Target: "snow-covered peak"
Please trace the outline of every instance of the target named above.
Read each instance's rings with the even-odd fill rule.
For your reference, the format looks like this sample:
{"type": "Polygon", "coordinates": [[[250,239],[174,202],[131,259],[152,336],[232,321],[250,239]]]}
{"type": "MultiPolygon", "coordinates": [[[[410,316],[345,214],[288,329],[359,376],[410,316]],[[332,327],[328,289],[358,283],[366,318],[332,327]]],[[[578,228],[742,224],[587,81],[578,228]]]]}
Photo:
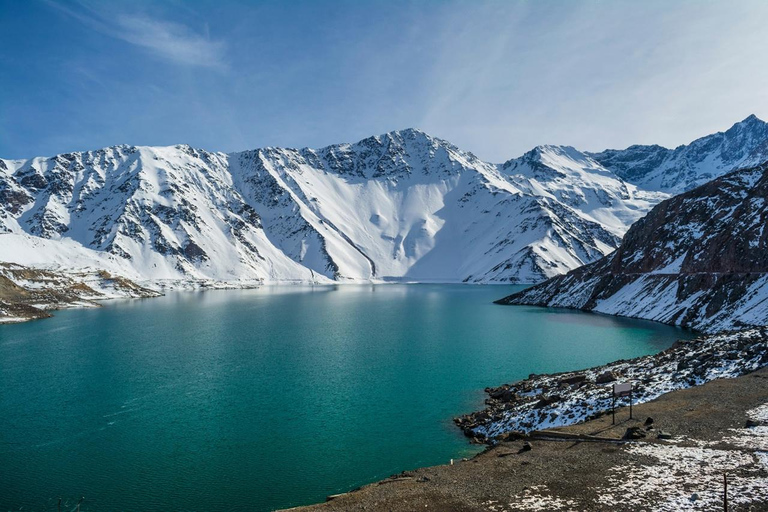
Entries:
{"type": "Polygon", "coordinates": [[[596,178],[606,171],[572,148],[540,147],[538,160],[565,172],[560,178],[547,180],[508,174],[445,141],[413,128],[319,149],[266,148],[229,154],[207,152],[184,144],[163,147],[119,146],[53,157],[3,163],[0,175],[0,231],[7,232],[4,252],[0,243],[0,259],[39,264],[41,260],[27,261],[31,255],[46,255],[51,264],[61,264],[54,250],[41,252],[34,247],[65,245],[70,256],[82,248],[82,262],[103,258],[103,267],[146,279],[208,279],[223,281],[411,280],[415,281],[534,282],[581,265],[613,250],[628,225],[651,206],[625,192],[607,192],[586,177],[596,178]]]}
{"type": "Polygon", "coordinates": [[[616,175],[601,165],[588,155],[570,146],[554,145],[539,145],[518,158],[510,160],[501,165],[501,169],[508,174],[520,174],[533,177],[543,177],[556,175],[581,176],[588,174],[596,174],[606,176],[613,179],[618,179],[616,175]]]}
{"type": "Polygon", "coordinates": [[[534,282],[582,265],[612,251],[630,225],[668,194],[646,190],[634,183],[659,178],[665,185],[682,172],[684,184],[704,178],[699,159],[716,169],[768,154],[764,122],[750,117],[730,129],[675,150],[654,146],[631,146],[628,150],[589,154],[568,146],[543,145],[501,165],[487,163],[446,141],[411,128],[317,149],[266,148],[226,154],[210,152],[183,144],[161,147],[119,145],[102,149],[27,160],[0,160],[0,231],[6,243],[0,243],[0,257],[28,265],[35,254],[55,255],[57,243],[66,248],[66,259],[88,261],[103,258],[107,269],[129,269],[130,275],[150,279],[209,279],[221,281],[408,280],[534,282]]]}
{"type": "Polygon", "coordinates": [[[618,236],[623,234],[627,225],[635,221],[655,203],[667,197],[665,194],[650,193],[640,190],[635,186],[627,183],[586,154],[570,146],[542,145],[536,147],[519,158],[507,161],[499,167],[501,172],[518,188],[532,194],[547,198],[551,198],[578,210],[585,218],[600,223],[618,236]]]}
{"type": "Polygon", "coordinates": [[[695,140],[689,144],[679,146],[673,150],[656,145],[649,146],[635,145],[623,150],[610,150],[590,154],[595,160],[624,179],[645,189],[662,191],[674,194],[684,192],[722,175],[732,170],[759,164],[765,152],[759,150],[768,140],[768,124],[753,114],[723,132],[718,132],[695,140]]]}
{"type": "Polygon", "coordinates": [[[349,179],[377,179],[400,180],[410,177],[439,174],[454,174],[471,167],[493,167],[482,162],[470,153],[461,150],[447,141],[431,136],[420,130],[411,128],[369,137],[354,143],[335,144],[318,149],[286,150],[272,150],[271,154],[281,153],[286,165],[300,165],[304,163],[341,175],[349,179]]]}

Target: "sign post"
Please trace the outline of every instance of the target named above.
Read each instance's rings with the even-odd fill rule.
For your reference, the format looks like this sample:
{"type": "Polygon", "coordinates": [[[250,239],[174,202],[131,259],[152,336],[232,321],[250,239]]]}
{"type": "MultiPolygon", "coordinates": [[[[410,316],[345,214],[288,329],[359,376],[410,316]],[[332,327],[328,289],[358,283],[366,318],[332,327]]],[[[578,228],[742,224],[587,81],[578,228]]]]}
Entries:
{"type": "Polygon", "coordinates": [[[632,412],[632,394],[633,386],[631,382],[624,383],[617,383],[612,386],[612,424],[615,424],[615,409],[616,401],[617,397],[629,396],[630,400],[630,419],[633,419],[632,412]]]}

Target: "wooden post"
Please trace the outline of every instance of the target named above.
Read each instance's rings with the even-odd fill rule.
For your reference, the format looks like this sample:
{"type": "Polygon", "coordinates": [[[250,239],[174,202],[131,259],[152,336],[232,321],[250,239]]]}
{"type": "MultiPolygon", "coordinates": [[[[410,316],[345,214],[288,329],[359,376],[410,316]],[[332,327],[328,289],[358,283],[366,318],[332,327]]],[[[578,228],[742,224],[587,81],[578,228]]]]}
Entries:
{"type": "Polygon", "coordinates": [[[728,512],[728,507],[727,486],[727,473],[724,473],[724,481],[723,500],[724,512],[728,512]]]}
{"type": "Polygon", "coordinates": [[[632,404],[633,398],[632,393],[633,385],[630,389],[629,395],[630,403],[630,419],[633,419],[632,404]]]}
{"type": "Polygon", "coordinates": [[[615,392],[612,387],[612,424],[615,424],[615,409],[616,397],[615,392]]]}
{"type": "Polygon", "coordinates": [[[58,512],[61,512],[61,508],[62,498],[59,498],[57,508],[58,512]]]}

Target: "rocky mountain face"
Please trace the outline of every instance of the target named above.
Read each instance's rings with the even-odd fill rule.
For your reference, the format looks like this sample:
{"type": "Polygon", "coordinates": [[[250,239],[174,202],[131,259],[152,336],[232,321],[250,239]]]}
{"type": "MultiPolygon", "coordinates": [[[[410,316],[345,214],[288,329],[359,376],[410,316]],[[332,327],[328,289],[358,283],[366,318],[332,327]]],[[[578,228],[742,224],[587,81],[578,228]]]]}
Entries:
{"type": "Polygon", "coordinates": [[[661,191],[672,194],[677,194],[691,189],[735,169],[753,166],[768,160],[768,124],[752,115],[724,132],[720,132],[700,138],[687,145],[682,145],[674,149],[669,149],[656,145],[635,145],[623,150],[607,150],[600,153],[591,153],[591,157],[623,179],[638,186],[643,189],[661,191]]]}
{"type": "Polygon", "coordinates": [[[522,304],[576,308],[632,317],[649,319],[709,332],[729,331],[764,324],[768,314],[768,232],[764,231],[768,220],[768,163],[755,167],[735,171],[690,191],[662,202],[631,227],[616,252],[593,263],[498,301],[503,304],[522,304]]]}
{"type": "Polygon", "coordinates": [[[139,280],[207,280],[238,283],[287,281],[394,280],[458,282],[537,282],[599,258],[614,249],[626,228],[663,197],[627,184],[587,156],[571,148],[543,147],[500,166],[486,163],[448,143],[413,129],[314,150],[269,148],[232,154],[212,153],[188,147],[120,147],[20,161],[0,161],[0,260],[32,265],[103,268],[139,280]]]}
{"type": "Polygon", "coordinates": [[[728,130],[674,150],[634,146],[626,150],[589,155],[567,146],[540,146],[522,156],[499,165],[487,163],[449,143],[413,129],[392,132],[351,144],[339,144],[320,149],[267,148],[230,154],[214,153],[186,146],[160,147],[122,146],[27,160],[0,160],[0,260],[38,267],[102,269],[132,279],[178,286],[196,282],[244,286],[266,282],[403,281],[536,283],[599,259],[614,250],[630,225],[673,192],[755,158],[768,146],[766,124],[752,116],[728,130]]]}

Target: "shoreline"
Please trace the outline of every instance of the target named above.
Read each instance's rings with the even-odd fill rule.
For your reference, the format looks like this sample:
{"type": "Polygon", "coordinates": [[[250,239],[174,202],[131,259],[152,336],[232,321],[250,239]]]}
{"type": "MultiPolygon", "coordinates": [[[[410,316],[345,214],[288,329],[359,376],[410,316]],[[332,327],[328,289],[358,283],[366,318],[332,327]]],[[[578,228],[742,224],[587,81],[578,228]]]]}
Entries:
{"type": "MultiPolygon", "coordinates": [[[[107,293],[94,283],[93,278],[88,283],[72,281],[72,276],[93,275],[106,272],[90,269],[45,269],[0,262],[0,271],[8,267],[16,267],[45,276],[50,280],[54,277],[63,280],[70,280],[63,286],[42,288],[46,295],[40,295],[40,288],[26,288],[11,280],[10,285],[16,289],[10,299],[3,288],[4,283],[0,281],[0,326],[21,323],[53,317],[50,312],[69,309],[92,308],[100,307],[100,302],[111,300],[156,298],[164,295],[169,292],[193,292],[245,290],[274,287],[319,287],[324,288],[338,286],[442,285],[491,286],[535,286],[531,283],[514,284],[497,282],[481,283],[470,283],[458,281],[395,281],[391,280],[310,282],[289,280],[266,282],[258,280],[229,281],[164,279],[158,280],[131,280],[118,276],[109,275],[104,281],[116,282],[119,286],[112,285],[107,293]],[[32,294],[34,298],[19,296],[19,291],[23,293],[32,294]],[[79,287],[76,294],[72,291],[79,287]]],[[[0,280],[7,277],[0,272],[0,280]]]]}
{"type": "MultiPolygon", "coordinates": [[[[733,422],[734,413],[717,412],[717,408],[739,403],[744,381],[751,375],[759,375],[761,380],[753,407],[765,407],[764,418],[748,419],[757,430],[740,433],[744,439],[756,439],[755,462],[747,464],[749,473],[757,471],[757,491],[752,487],[748,499],[768,508],[768,327],[725,334],[702,336],[689,341],[679,341],[659,353],[628,360],[622,360],[583,370],[531,376],[516,383],[487,389],[486,409],[455,418],[454,422],[472,442],[488,445],[486,450],[457,466],[494,465],[493,459],[519,456],[529,451],[531,444],[611,445],[611,450],[623,450],[625,445],[639,442],[703,450],[729,443],[718,423],[733,422]],[[613,383],[631,381],[635,384],[634,420],[627,420],[627,407],[617,407],[618,427],[611,426],[610,387],[613,383]],[[697,415],[685,397],[686,393],[695,396],[708,421],[716,425],[695,436],[681,435],[685,428],[679,419],[697,415]],[[650,426],[640,421],[657,414],[658,403],[679,402],[682,410],[664,412],[674,418],[653,421],[650,426]],[[724,403],[712,403],[706,389],[715,385],[726,390],[724,403]],[[495,452],[514,447],[517,451],[495,452]]],[[[463,481],[454,479],[433,489],[431,473],[446,474],[457,471],[452,465],[424,468],[408,471],[337,496],[330,496],[326,503],[293,508],[288,510],[421,510],[435,506],[463,510],[571,510],[583,497],[573,488],[553,498],[549,473],[543,471],[523,478],[528,483],[518,501],[505,504],[489,496],[488,500],[460,499],[461,504],[443,502],[453,486],[468,487],[478,483],[472,475],[484,473],[482,468],[469,470],[463,481]],[[385,488],[404,488],[391,492],[385,488]]],[[[646,496],[625,509],[614,499],[602,504],[595,501],[582,505],[594,510],[636,510],[638,506],[659,506],[663,490],[656,488],[652,497],[646,496]]],[[[699,509],[697,500],[685,501],[679,494],[670,510],[699,509]]],[[[580,471],[579,465],[561,465],[559,460],[549,459],[548,471],[580,471]]],[[[598,469],[615,473],[632,468],[630,463],[614,467],[603,460],[598,469]]],[[[509,477],[501,475],[482,483],[491,487],[510,484],[509,477]]],[[[569,489],[571,472],[558,485],[569,489]]],[[[602,496],[612,493],[608,485],[602,496]]],[[[674,455],[664,463],[674,464],[674,455]]],[[[593,500],[604,499],[597,493],[593,500]]],[[[740,412],[749,416],[747,408],[740,412]]]]}
{"type": "Polygon", "coordinates": [[[768,366],[733,378],[720,378],[692,387],[671,391],[633,408],[634,419],[629,419],[628,407],[617,408],[615,426],[609,414],[568,426],[499,438],[478,455],[445,465],[420,468],[400,473],[340,495],[329,496],[325,503],[296,507],[285,510],[313,512],[352,510],[481,510],[498,512],[574,510],[623,511],[650,510],[722,510],[722,481],[724,472],[729,475],[730,501],[742,510],[768,510],[768,366]]]}

